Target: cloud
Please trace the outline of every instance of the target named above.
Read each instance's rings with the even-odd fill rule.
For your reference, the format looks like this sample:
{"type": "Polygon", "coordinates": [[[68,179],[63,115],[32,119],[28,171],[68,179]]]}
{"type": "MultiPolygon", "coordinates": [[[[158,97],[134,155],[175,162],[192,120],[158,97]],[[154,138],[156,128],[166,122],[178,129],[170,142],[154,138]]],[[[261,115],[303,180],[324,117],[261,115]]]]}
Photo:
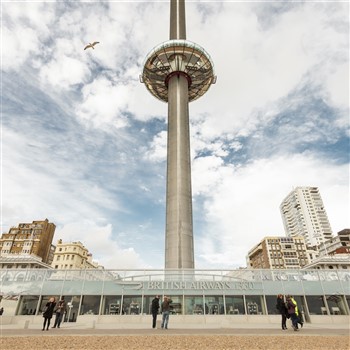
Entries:
{"type": "MultiPolygon", "coordinates": [[[[329,7],[309,3],[302,5],[289,6],[287,11],[275,13],[269,27],[261,26],[259,11],[265,4],[236,4],[224,3],[216,14],[206,18],[205,22],[197,22],[191,29],[191,40],[199,42],[211,55],[215,65],[218,79],[205,96],[190,105],[192,118],[203,115],[203,109],[206,114],[205,121],[202,126],[202,134],[213,139],[224,133],[233,133],[250,134],[262,120],[257,118],[259,110],[271,110],[284,97],[306,85],[310,85],[309,89],[313,88],[315,97],[329,96],[335,104],[336,98],[330,96],[339,95],[337,108],[347,106],[348,74],[341,75],[334,72],[344,64],[348,66],[347,52],[348,48],[348,32],[340,29],[348,26],[343,4],[329,5],[333,12],[331,21],[328,15],[329,7]],[[221,45],[217,43],[218,32],[221,36],[221,45]],[[339,79],[336,85],[331,83],[335,81],[335,74],[339,79]],[[206,32],[204,43],[201,33],[206,32]],[[205,29],[214,27],[215,31],[205,29]]],[[[199,17],[194,16],[194,21],[199,17]]]]}
{"type": "MultiPolygon", "coordinates": [[[[266,236],[285,236],[279,206],[282,201],[294,186],[315,186],[319,187],[330,221],[335,233],[349,226],[347,215],[349,210],[348,177],[348,170],[347,165],[341,165],[327,164],[312,155],[300,154],[287,157],[275,157],[257,160],[239,168],[229,167],[223,165],[215,169],[216,178],[207,192],[200,192],[204,197],[201,217],[206,221],[202,234],[197,243],[197,253],[200,257],[199,265],[223,267],[241,266],[249,249],[266,236]],[[340,208],[336,205],[338,201],[348,204],[340,208]]],[[[195,172],[194,183],[200,183],[203,172],[195,172]]],[[[208,175],[208,169],[203,173],[208,175]]],[[[203,184],[204,188],[209,184],[203,184]]]]}
{"type": "Polygon", "coordinates": [[[130,248],[124,249],[119,246],[118,242],[113,239],[112,232],[112,224],[103,225],[99,225],[93,220],[85,220],[78,223],[70,223],[56,229],[55,238],[61,239],[65,242],[81,241],[86,248],[91,252],[93,251],[93,260],[108,269],[124,269],[141,268],[145,266],[145,262],[141,259],[140,255],[135,252],[134,248],[130,248]]]}
{"type": "MultiPolygon", "coordinates": [[[[57,234],[83,241],[94,257],[107,266],[162,266],[164,248],[167,105],[155,99],[139,81],[143,61],[152,48],[169,38],[169,2],[123,2],[3,3],[2,105],[2,194],[4,227],[47,217],[58,225],[57,234]],[[84,44],[94,40],[101,41],[95,50],[83,50],[84,44]]],[[[212,55],[218,80],[201,99],[190,104],[192,173],[197,267],[242,266],[248,250],[267,234],[284,234],[278,206],[293,186],[319,186],[334,232],[347,226],[348,193],[348,82],[348,3],[259,3],[187,2],[187,38],[203,46],[212,55]]]]}
{"type": "Polygon", "coordinates": [[[42,43],[47,39],[50,33],[49,26],[54,17],[51,6],[47,6],[43,3],[21,3],[19,7],[17,3],[7,3],[3,5],[2,48],[2,70],[18,70],[25,62],[29,57],[38,55],[43,47],[42,43]]]}

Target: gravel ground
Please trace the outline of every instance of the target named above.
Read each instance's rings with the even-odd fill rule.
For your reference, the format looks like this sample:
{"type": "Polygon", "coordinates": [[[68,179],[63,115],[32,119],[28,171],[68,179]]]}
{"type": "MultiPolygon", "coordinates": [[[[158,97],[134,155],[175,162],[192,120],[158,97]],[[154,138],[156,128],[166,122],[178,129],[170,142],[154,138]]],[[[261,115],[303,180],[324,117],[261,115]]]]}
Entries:
{"type": "Polygon", "coordinates": [[[63,349],[88,350],[201,350],[312,350],[350,350],[349,336],[322,336],[302,335],[299,333],[292,334],[283,336],[269,336],[265,335],[255,336],[249,335],[245,336],[229,335],[168,335],[150,335],[108,336],[54,335],[44,334],[41,336],[2,336],[0,339],[0,346],[1,350],[21,350],[25,349],[46,350],[54,349],[59,350],[63,349]]]}

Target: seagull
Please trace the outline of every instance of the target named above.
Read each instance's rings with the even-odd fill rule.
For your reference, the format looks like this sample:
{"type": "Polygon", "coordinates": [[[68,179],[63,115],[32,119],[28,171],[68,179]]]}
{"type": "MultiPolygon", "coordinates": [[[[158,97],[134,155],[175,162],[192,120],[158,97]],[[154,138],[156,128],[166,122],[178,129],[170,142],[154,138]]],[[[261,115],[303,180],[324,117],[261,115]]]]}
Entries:
{"type": "Polygon", "coordinates": [[[95,49],[94,48],[94,46],[100,42],[94,41],[96,42],[90,43],[83,49],[85,50],[89,48],[95,49]]]}

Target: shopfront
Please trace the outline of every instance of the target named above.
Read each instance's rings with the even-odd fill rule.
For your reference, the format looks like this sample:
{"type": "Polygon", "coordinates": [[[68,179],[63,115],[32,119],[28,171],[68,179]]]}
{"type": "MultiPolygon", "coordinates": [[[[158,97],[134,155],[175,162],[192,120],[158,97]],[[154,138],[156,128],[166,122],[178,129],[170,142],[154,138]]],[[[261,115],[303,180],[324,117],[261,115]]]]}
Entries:
{"type": "Polygon", "coordinates": [[[256,317],[264,315],[276,315],[276,294],[293,295],[297,302],[306,322],[312,322],[313,316],[340,316],[349,315],[350,301],[350,271],[318,270],[228,270],[223,271],[211,270],[181,270],[177,271],[151,270],[67,270],[46,270],[42,269],[22,270],[7,269],[1,272],[1,303],[7,316],[33,316],[40,315],[48,299],[53,296],[57,299],[61,296],[65,297],[68,307],[65,317],[65,322],[75,322],[82,316],[99,316],[118,317],[142,315],[150,315],[151,301],[155,295],[172,297],[172,315],[205,317],[211,315],[237,317],[241,315],[256,317]]]}

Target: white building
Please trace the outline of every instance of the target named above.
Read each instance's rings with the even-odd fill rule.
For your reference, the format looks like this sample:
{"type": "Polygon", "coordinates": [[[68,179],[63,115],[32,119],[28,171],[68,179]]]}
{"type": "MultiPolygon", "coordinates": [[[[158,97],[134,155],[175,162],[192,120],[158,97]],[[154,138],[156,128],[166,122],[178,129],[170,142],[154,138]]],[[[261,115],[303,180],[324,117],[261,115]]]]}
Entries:
{"type": "Polygon", "coordinates": [[[84,245],[80,241],[74,242],[63,243],[61,239],[60,239],[57,244],[52,264],[50,265],[55,269],[60,269],[64,270],[71,269],[94,269],[103,268],[97,263],[92,260],[92,254],[88,252],[88,249],[84,247],[84,245]]]}
{"type": "Polygon", "coordinates": [[[323,244],[328,240],[332,238],[332,231],[324,205],[321,196],[317,187],[296,187],[283,201],[280,206],[284,226],[286,235],[290,237],[299,236],[303,236],[308,247],[318,247],[323,244]]]}

